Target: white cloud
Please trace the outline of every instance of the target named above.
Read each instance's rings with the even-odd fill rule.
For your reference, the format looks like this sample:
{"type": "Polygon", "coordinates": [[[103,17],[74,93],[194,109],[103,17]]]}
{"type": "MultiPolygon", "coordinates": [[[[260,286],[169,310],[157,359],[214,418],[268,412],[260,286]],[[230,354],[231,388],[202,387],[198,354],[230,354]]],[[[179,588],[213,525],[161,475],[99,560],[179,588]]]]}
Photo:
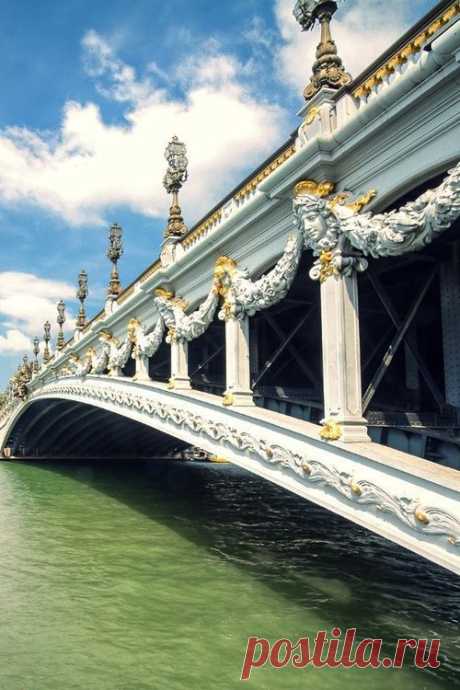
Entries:
{"type": "Polygon", "coordinates": [[[0,335],[0,354],[25,353],[30,352],[32,348],[32,344],[31,339],[26,336],[20,331],[16,329],[10,329],[12,330],[7,330],[5,336],[0,335]]]}
{"type": "MultiPolygon", "coordinates": [[[[347,70],[355,77],[396,40],[413,21],[414,11],[423,4],[421,0],[404,1],[400,0],[388,0],[384,3],[380,0],[351,0],[342,4],[339,12],[335,15],[332,26],[333,37],[337,45],[339,54],[347,70]]],[[[310,77],[312,65],[315,58],[315,50],[319,40],[319,30],[317,26],[312,32],[302,32],[292,14],[294,4],[292,0],[276,0],[276,15],[279,28],[284,42],[278,53],[278,66],[280,77],[298,91],[300,97],[310,77]]]]}
{"type": "Polygon", "coordinates": [[[157,75],[149,64],[146,77],[139,79],[133,68],[119,60],[101,36],[91,30],[83,40],[86,69],[95,80],[99,91],[127,107],[122,124],[112,125],[106,123],[97,104],[70,101],[65,105],[60,130],[51,136],[25,129],[9,128],[0,133],[0,201],[8,203],[31,203],[59,215],[71,224],[100,223],[108,206],[123,205],[149,216],[165,216],[169,202],[161,184],[165,167],[164,148],[171,136],[176,133],[187,144],[190,162],[190,179],[182,194],[184,211],[190,222],[206,212],[233,183],[238,175],[263,159],[282,139],[286,115],[282,109],[257,99],[238,77],[240,64],[233,57],[219,53],[217,44],[211,42],[177,70],[175,86],[184,86],[184,98],[173,97],[153,82],[157,75]]]}
{"type": "MultiPolygon", "coordinates": [[[[59,299],[73,299],[75,290],[72,286],[62,282],[43,279],[33,274],[16,272],[0,272],[0,317],[6,330],[5,335],[0,336],[0,352],[31,352],[31,337],[37,335],[41,338],[43,330],[43,323],[49,319],[55,336],[57,330],[56,319],[56,306],[59,299]]],[[[75,327],[71,312],[67,309],[67,319],[65,329],[68,333],[75,327]]]]}

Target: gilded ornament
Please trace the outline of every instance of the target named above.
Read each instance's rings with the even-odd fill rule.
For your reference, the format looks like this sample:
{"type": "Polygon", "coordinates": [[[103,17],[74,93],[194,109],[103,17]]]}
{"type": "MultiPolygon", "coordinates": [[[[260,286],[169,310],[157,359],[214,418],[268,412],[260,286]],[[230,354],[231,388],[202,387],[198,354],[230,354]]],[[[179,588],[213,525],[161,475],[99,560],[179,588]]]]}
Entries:
{"type": "MultiPolygon", "coordinates": [[[[216,261],[214,271],[214,278],[218,287],[218,289],[222,291],[222,281],[227,275],[230,276],[234,275],[237,269],[237,263],[234,259],[224,256],[220,256],[216,261]]],[[[223,294],[221,291],[218,294],[223,294]]]]}
{"type": "Polygon", "coordinates": [[[226,392],[223,397],[223,405],[227,407],[235,405],[234,404],[234,396],[231,392],[226,392]]]}
{"type": "Polygon", "coordinates": [[[304,125],[308,126],[312,124],[316,118],[320,115],[320,110],[318,107],[314,106],[309,109],[307,113],[304,121],[304,125]]]}
{"type": "Polygon", "coordinates": [[[334,265],[333,259],[334,259],[333,253],[330,251],[322,251],[319,258],[320,266],[320,272],[319,277],[320,283],[324,283],[328,278],[336,274],[337,270],[334,265]]]}
{"type": "Polygon", "coordinates": [[[333,0],[297,0],[294,10],[294,16],[304,31],[313,28],[317,21],[321,26],[321,39],[316,50],[316,60],[313,65],[313,73],[309,83],[304,91],[305,100],[312,98],[321,88],[338,89],[352,81],[351,75],[346,72],[341,59],[338,55],[336,45],[332,38],[330,24],[338,4],[333,0]]]}
{"type": "Polygon", "coordinates": [[[363,492],[359,484],[353,481],[352,481],[350,485],[351,490],[354,495],[358,497],[360,497],[361,496],[363,492]]]}
{"type": "Polygon", "coordinates": [[[127,332],[127,336],[129,340],[133,345],[137,345],[137,334],[138,330],[141,326],[140,322],[136,318],[132,318],[128,323],[127,332]]]}
{"type": "Polygon", "coordinates": [[[374,189],[350,204],[337,203],[331,208],[330,201],[311,194],[312,182],[308,183],[304,193],[294,197],[293,205],[299,231],[302,235],[304,246],[312,251],[316,260],[310,274],[314,280],[331,275],[331,265],[340,275],[347,276],[367,270],[369,256],[375,258],[396,256],[423,249],[442,233],[449,229],[454,221],[460,217],[460,162],[446,174],[444,181],[437,188],[426,191],[414,200],[397,209],[384,213],[359,213],[375,196],[374,189]]]}
{"type": "Polygon", "coordinates": [[[174,390],[176,386],[176,383],[174,377],[171,377],[168,382],[167,385],[167,390],[174,390]]]}
{"type": "Polygon", "coordinates": [[[154,292],[155,296],[168,300],[172,300],[174,297],[174,292],[171,291],[164,287],[157,287],[154,292]]]}
{"type": "Polygon", "coordinates": [[[417,521],[424,525],[429,525],[430,521],[429,517],[428,516],[424,510],[419,506],[415,511],[415,517],[417,521]]]}
{"type": "Polygon", "coordinates": [[[460,2],[455,2],[428,26],[418,34],[392,56],[388,60],[384,65],[379,67],[374,74],[367,78],[364,82],[353,91],[353,96],[358,99],[366,98],[381,82],[385,76],[394,73],[398,67],[406,63],[411,56],[419,52],[431,37],[439,31],[444,26],[454,18],[460,14],[460,2]]]}
{"type": "Polygon", "coordinates": [[[335,183],[327,180],[319,183],[313,180],[305,180],[296,184],[294,188],[294,198],[300,197],[306,195],[316,196],[321,198],[329,196],[335,190],[335,183]]]}
{"type": "Polygon", "coordinates": [[[324,421],[322,428],[320,432],[320,437],[324,440],[332,441],[336,441],[340,439],[342,435],[342,431],[341,427],[338,423],[331,419],[324,421]]]}
{"type": "Polygon", "coordinates": [[[259,173],[235,193],[234,200],[237,203],[244,200],[244,199],[252,194],[257,188],[258,184],[268,177],[270,175],[296,152],[295,146],[290,146],[277,157],[273,162],[268,165],[259,173]]]}
{"type": "Polygon", "coordinates": [[[367,192],[359,197],[353,202],[349,204],[346,204],[346,207],[350,209],[355,213],[360,213],[377,195],[377,190],[373,189],[367,192]]]}

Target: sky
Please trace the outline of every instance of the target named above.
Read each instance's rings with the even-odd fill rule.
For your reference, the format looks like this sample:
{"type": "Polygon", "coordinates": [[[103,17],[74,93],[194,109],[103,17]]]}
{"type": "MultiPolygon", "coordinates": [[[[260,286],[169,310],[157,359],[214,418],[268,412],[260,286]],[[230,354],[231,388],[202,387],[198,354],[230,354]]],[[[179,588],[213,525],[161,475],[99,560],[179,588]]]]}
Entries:
{"type": "MultiPolygon", "coordinates": [[[[180,196],[186,223],[191,226],[283,142],[299,123],[297,113],[302,105],[302,91],[309,78],[319,31],[303,33],[291,15],[295,0],[171,0],[166,3],[159,0],[39,0],[2,0],[0,7],[0,231],[2,251],[0,258],[0,387],[4,386],[26,351],[31,355],[33,337],[42,335],[44,320],[49,319],[56,335],[56,304],[62,297],[67,305],[66,334],[71,334],[77,307],[75,296],[78,272],[83,268],[89,273],[88,315],[93,315],[102,308],[111,265],[105,256],[109,224],[119,222],[124,229],[124,253],[120,262],[121,281],[125,286],[157,258],[168,213],[168,198],[161,182],[165,171],[164,148],[174,134],[188,145],[189,179],[180,196]]],[[[333,22],[333,34],[347,70],[355,76],[436,3],[431,0],[344,0],[333,22]]]]}

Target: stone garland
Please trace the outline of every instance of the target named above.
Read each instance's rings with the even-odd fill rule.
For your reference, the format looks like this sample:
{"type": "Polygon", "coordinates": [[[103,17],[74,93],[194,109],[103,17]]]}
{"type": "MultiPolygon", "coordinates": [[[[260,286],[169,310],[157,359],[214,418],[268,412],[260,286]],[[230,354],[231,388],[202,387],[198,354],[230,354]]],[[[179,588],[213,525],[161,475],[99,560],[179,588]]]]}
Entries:
{"type": "Polygon", "coordinates": [[[219,295],[217,287],[214,283],[207,297],[196,310],[189,315],[185,314],[186,303],[179,298],[175,298],[171,292],[161,288],[157,289],[154,301],[159,313],[165,324],[168,330],[166,340],[168,343],[181,341],[185,341],[189,342],[201,336],[212,323],[218,305],[219,295]]]}
{"type": "Polygon", "coordinates": [[[287,469],[300,477],[309,484],[320,486],[338,494],[357,505],[373,507],[378,511],[392,515],[409,527],[425,535],[436,535],[446,537],[450,545],[460,546],[460,521],[442,509],[423,505],[415,499],[404,496],[394,496],[375,484],[366,480],[357,480],[353,474],[315,460],[309,459],[278,445],[271,445],[266,441],[236,429],[226,424],[209,420],[178,407],[147,399],[138,394],[133,394],[107,386],[102,388],[80,383],[64,382],[48,385],[46,390],[33,392],[31,398],[37,398],[51,394],[66,395],[109,403],[122,408],[131,409],[145,414],[150,417],[156,417],[170,425],[172,434],[175,428],[187,429],[196,436],[196,442],[199,446],[199,437],[203,436],[272,465],[287,469]]]}
{"type": "Polygon", "coordinates": [[[354,271],[365,271],[368,264],[364,257],[370,256],[374,258],[395,256],[422,249],[450,227],[453,222],[460,217],[460,163],[458,163],[436,189],[428,190],[414,201],[407,203],[398,210],[378,214],[362,213],[352,205],[348,205],[328,197],[334,185],[326,182],[319,185],[311,181],[302,182],[296,185],[293,205],[296,225],[303,236],[305,247],[311,250],[317,259],[310,274],[313,280],[323,280],[333,274],[349,275],[354,271]]]}
{"type": "Polygon", "coordinates": [[[91,347],[82,362],[75,362],[60,372],[59,376],[95,374],[102,374],[107,368],[124,366],[131,353],[152,356],[162,342],[165,327],[167,331],[166,342],[189,341],[202,335],[212,323],[218,304],[219,295],[223,297],[223,305],[218,314],[220,319],[242,318],[268,308],[283,299],[289,291],[297,271],[303,249],[310,249],[317,258],[309,274],[313,279],[323,281],[335,274],[350,275],[355,271],[364,271],[367,267],[366,256],[378,257],[396,255],[423,248],[460,216],[460,163],[452,169],[439,187],[428,191],[398,210],[383,214],[359,213],[374,195],[374,191],[351,204],[344,203],[347,195],[342,193],[331,199],[334,183],[306,181],[297,184],[293,205],[297,232],[289,237],[282,255],[274,268],[258,280],[252,281],[245,269],[239,269],[235,261],[227,257],[221,257],[216,263],[213,286],[204,302],[190,315],[185,314],[185,303],[163,288],[157,289],[154,301],[161,316],[152,333],[144,333],[138,321],[134,336],[129,336],[121,345],[108,333],[101,333],[102,347],[98,353],[91,347]]]}
{"type": "Polygon", "coordinates": [[[132,354],[133,358],[140,356],[152,357],[160,346],[163,340],[165,329],[165,324],[163,319],[161,316],[156,323],[153,329],[145,331],[144,330],[138,321],[134,337],[134,346],[132,354]]]}
{"type": "Polygon", "coordinates": [[[247,270],[242,268],[238,268],[236,262],[228,257],[221,257],[216,263],[214,274],[215,278],[219,285],[219,292],[223,298],[223,305],[218,315],[220,320],[241,319],[246,316],[252,316],[262,309],[267,309],[285,298],[292,284],[297,272],[302,252],[302,237],[300,231],[289,236],[282,255],[273,269],[256,281],[252,281],[247,270]]]}

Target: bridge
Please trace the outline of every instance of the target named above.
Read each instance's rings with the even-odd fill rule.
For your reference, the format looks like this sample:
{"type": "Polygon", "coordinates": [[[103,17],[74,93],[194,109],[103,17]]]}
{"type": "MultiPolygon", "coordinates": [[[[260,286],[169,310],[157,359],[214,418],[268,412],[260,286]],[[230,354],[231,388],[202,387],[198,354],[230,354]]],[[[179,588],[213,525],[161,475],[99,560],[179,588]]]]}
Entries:
{"type": "Polygon", "coordinates": [[[58,305],[59,332],[55,351],[50,354],[48,326],[42,362],[24,363],[10,381],[0,413],[0,446],[3,457],[146,457],[177,452],[193,446],[257,474],[460,575],[460,318],[460,2],[441,2],[355,80],[346,73],[336,52],[322,53],[335,3],[321,2],[312,17],[299,1],[295,13],[304,29],[320,18],[323,28],[320,56],[306,90],[300,126],[278,150],[190,230],[184,224],[178,196],[186,177],[185,149],[176,138],[169,145],[166,190],[172,194],[171,210],[160,257],[126,288],[121,291],[117,265],[120,255],[121,229],[113,225],[109,253],[113,266],[107,300],[101,312],[87,322],[84,309],[85,275],[80,280],[81,309],[73,338],[63,341],[64,304],[58,305]]]}

